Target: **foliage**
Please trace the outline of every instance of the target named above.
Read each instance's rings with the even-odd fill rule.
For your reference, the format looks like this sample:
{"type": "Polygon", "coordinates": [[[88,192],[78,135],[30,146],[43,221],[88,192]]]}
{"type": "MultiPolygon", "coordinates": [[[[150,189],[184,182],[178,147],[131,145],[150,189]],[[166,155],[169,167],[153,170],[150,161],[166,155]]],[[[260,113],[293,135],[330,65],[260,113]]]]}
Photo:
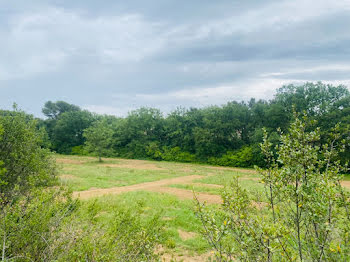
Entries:
{"type": "Polygon", "coordinates": [[[48,189],[46,190],[33,190],[29,198],[23,198],[15,204],[7,207],[2,214],[0,228],[0,242],[4,243],[3,260],[30,261],[157,261],[157,256],[154,252],[160,234],[161,224],[157,216],[151,216],[147,219],[143,218],[141,211],[118,207],[111,212],[109,222],[103,223],[98,221],[100,207],[93,202],[85,206],[76,200],[72,200],[69,193],[61,189],[48,189]]]}
{"type": "Polygon", "coordinates": [[[80,211],[76,213],[72,221],[64,226],[56,242],[55,258],[59,261],[135,261],[157,261],[158,257],[155,253],[155,246],[161,233],[161,224],[157,215],[151,216],[146,219],[142,216],[142,211],[138,209],[131,211],[131,209],[120,206],[111,211],[109,220],[103,222],[99,220],[100,206],[95,203],[98,201],[93,201],[82,207],[80,211]]]}
{"type": "Polygon", "coordinates": [[[51,102],[53,101],[47,101],[44,106],[42,110],[43,114],[47,117],[51,119],[57,119],[62,113],[76,111],[80,111],[81,109],[77,106],[73,105],[63,101],[51,102]]]}
{"type": "Polygon", "coordinates": [[[162,159],[168,161],[187,162],[196,162],[197,159],[195,155],[188,152],[186,152],[182,151],[180,147],[169,148],[167,147],[163,147],[164,152],[162,156],[162,159]]]}
{"type": "Polygon", "coordinates": [[[2,253],[3,261],[7,260],[24,261],[51,261],[55,259],[56,245],[61,233],[60,228],[67,218],[71,217],[72,212],[77,208],[77,203],[70,198],[68,193],[60,189],[42,189],[34,188],[26,197],[20,196],[17,202],[7,205],[3,208],[1,213],[0,238],[2,245],[2,253]]]}
{"type": "MultiPolygon", "coordinates": [[[[113,129],[113,140],[111,145],[113,149],[109,156],[117,155],[121,157],[142,159],[149,158],[158,160],[169,159],[173,161],[182,161],[209,162],[221,165],[249,166],[254,165],[264,166],[258,144],[262,139],[261,129],[265,127],[271,133],[271,137],[276,136],[273,132],[278,128],[288,133],[288,127],[293,117],[292,113],[294,105],[296,112],[306,111],[312,119],[318,121],[321,132],[321,140],[326,142],[328,133],[336,123],[341,122],[341,129],[345,130],[350,124],[349,112],[350,108],[350,93],[346,87],[329,85],[319,82],[284,86],[277,90],[275,97],[269,101],[251,99],[247,102],[240,102],[232,101],[220,106],[212,106],[201,108],[179,108],[165,116],[158,109],[150,108],[142,108],[132,111],[124,118],[109,116],[95,116],[88,113],[75,106],[62,101],[45,103],[43,111],[48,118],[44,122],[51,144],[51,149],[61,153],[71,154],[73,147],[84,145],[85,141],[81,134],[83,130],[91,126],[95,120],[103,121],[113,129]],[[240,161],[240,155],[245,149],[247,153],[251,148],[253,156],[250,162],[240,161]],[[175,157],[168,154],[172,151],[177,154],[175,157]],[[182,151],[185,156],[179,156],[182,151]]],[[[350,146],[339,156],[344,162],[350,155],[350,146]]],[[[277,139],[272,143],[277,144],[277,139]]]]}
{"type": "Polygon", "coordinates": [[[37,130],[36,121],[31,119],[27,115],[20,111],[14,111],[13,113],[5,116],[0,116],[0,148],[0,161],[2,169],[0,173],[0,195],[2,203],[7,203],[17,196],[25,194],[33,187],[44,186],[50,185],[54,183],[56,174],[54,162],[49,151],[41,147],[43,140],[43,133],[37,130]]]}
{"type": "Polygon", "coordinates": [[[88,209],[88,215],[80,208],[80,202],[71,198],[71,193],[64,189],[53,187],[56,183],[56,167],[49,151],[42,148],[42,131],[38,130],[36,121],[17,110],[8,114],[0,116],[0,198],[0,231],[1,255],[2,261],[80,261],[84,260],[93,261],[153,261],[157,259],[154,250],[161,227],[157,216],[153,216],[150,220],[145,220],[141,213],[133,212],[120,208],[115,210],[112,221],[104,226],[96,223],[97,209],[92,206],[88,209]]]}
{"type": "Polygon", "coordinates": [[[157,143],[150,143],[147,147],[147,156],[151,158],[151,159],[160,160],[172,161],[181,162],[194,162],[198,161],[195,155],[188,152],[186,152],[182,151],[180,147],[174,147],[172,148],[164,146],[163,148],[159,148],[159,144],[157,143]]]}
{"type": "Polygon", "coordinates": [[[260,156],[258,155],[254,156],[253,152],[253,147],[251,146],[246,146],[234,152],[230,151],[223,155],[222,157],[218,158],[213,157],[209,158],[208,163],[215,165],[225,166],[242,167],[253,167],[256,162],[256,160],[254,160],[260,156]]]}
{"type": "Polygon", "coordinates": [[[91,152],[98,156],[99,160],[99,162],[102,162],[101,157],[104,156],[108,156],[112,154],[112,150],[111,147],[112,143],[113,129],[105,122],[107,121],[97,121],[94,123],[88,128],[84,130],[83,136],[86,140],[85,143],[85,147],[88,152],[91,152]]]}
{"type": "Polygon", "coordinates": [[[56,121],[52,131],[51,138],[54,151],[55,150],[59,153],[71,153],[72,147],[82,145],[85,143],[85,138],[83,137],[83,133],[85,129],[91,126],[94,121],[94,117],[90,112],[86,111],[69,111],[61,114],[56,121]]]}
{"type": "Polygon", "coordinates": [[[76,146],[72,147],[71,154],[74,155],[79,155],[84,156],[89,154],[89,152],[87,152],[83,145],[78,145],[80,146],[76,146]]]}
{"type": "Polygon", "coordinates": [[[337,158],[338,153],[344,151],[344,141],[340,141],[339,125],[334,128],[328,143],[320,144],[321,135],[319,127],[311,131],[312,123],[304,114],[303,119],[296,118],[293,122],[287,134],[281,134],[281,142],[277,149],[278,157],[276,161],[271,149],[272,145],[268,140],[266,131],[261,149],[266,157],[268,169],[260,171],[262,177],[261,181],[265,186],[265,198],[268,203],[254,202],[252,196],[240,186],[237,179],[232,182],[231,187],[224,191],[222,208],[216,212],[211,211],[197,201],[197,214],[201,218],[204,228],[204,234],[213,248],[217,251],[216,256],[218,261],[232,261],[236,259],[242,261],[348,261],[350,257],[349,241],[350,213],[350,194],[339,184],[342,177],[341,173],[347,169],[346,165],[342,166],[337,158]]]}

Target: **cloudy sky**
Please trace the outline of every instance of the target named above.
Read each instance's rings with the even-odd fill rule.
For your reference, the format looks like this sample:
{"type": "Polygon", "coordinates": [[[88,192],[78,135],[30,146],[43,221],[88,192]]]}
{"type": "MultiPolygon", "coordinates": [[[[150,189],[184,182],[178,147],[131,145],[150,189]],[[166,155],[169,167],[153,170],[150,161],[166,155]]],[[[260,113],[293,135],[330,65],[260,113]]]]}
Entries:
{"type": "Polygon", "coordinates": [[[124,115],[130,110],[143,106],[157,107],[167,113],[179,106],[202,106],[225,103],[231,100],[246,100],[252,97],[267,99],[272,97],[276,88],[284,84],[321,80],[328,83],[350,85],[350,0],[344,0],[275,0],[190,0],[103,0],[58,0],[54,1],[0,0],[0,108],[10,108],[14,101],[23,109],[38,116],[45,101],[64,100],[95,112],[120,115],[124,115]]]}

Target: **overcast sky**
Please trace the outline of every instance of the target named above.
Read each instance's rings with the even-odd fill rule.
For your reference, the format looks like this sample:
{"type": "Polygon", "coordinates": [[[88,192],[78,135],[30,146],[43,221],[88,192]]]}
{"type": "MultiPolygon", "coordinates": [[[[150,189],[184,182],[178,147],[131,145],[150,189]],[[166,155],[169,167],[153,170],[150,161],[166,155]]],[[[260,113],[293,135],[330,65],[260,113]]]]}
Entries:
{"type": "Polygon", "coordinates": [[[190,107],[225,103],[231,100],[246,100],[251,97],[267,99],[272,98],[276,89],[284,84],[323,80],[328,83],[350,85],[350,0],[288,0],[217,0],[118,0],[65,0],[57,1],[0,0],[0,108],[10,108],[14,101],[23,109],[38,116],[44,103],[49,100],[63,100],[98,113],[124,115],[130,110],[143,106],[155,107],[168,112],[179,106],[190,107]]]}

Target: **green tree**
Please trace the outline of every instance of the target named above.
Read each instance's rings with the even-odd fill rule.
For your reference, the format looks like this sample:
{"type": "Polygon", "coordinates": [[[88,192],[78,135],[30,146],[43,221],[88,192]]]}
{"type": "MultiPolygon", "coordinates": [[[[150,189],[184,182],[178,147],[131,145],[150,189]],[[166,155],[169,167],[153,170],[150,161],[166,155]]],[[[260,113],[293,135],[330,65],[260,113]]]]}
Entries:
{"type": "Polygon", "coordinates": [[[86,111],[70,111],[64,113],[60,115],[53,129],[52,135],[52,139],[53,149],[59,153],[63,153],[70,154],[73,147],[83,145],[86,139],[83,136],[83,131],[87,128],[94,122],[95,118],[90,112],[86,111]]]}
{"type": "Polygon", "coordinates": [[[91,126],[89,128],[85,129],[83,135],[86,140],[85,142],[85,146],[88,151],[93,153],[98,156],[99,162],[102,162],[101,156],[110,156],[113,152],[111,147],[112,143],[113,135],[113,130],[108,124],[106,121],[101,120],[96,122],[91,126]]]}
{"type": "Polygon", "coordinates": [[[82,111],[81,110],[78,106],[62,101],[53,102],[51,101],[47,101],[44,106],[42,110],[43,114],[47,117],[51,119],[56,119],[62,114],[66,112],[78,111],[82,111]]]}
{"type": "Polygon", "coordinates": [[[299,86],[291,85],[284,86],[277,90],[276,96],[274,100],[281,105],[292,114],[292,108],[294,105],[296,112],[301,112],[306,111],[309,116],[321,116],[330,111],[335,103],[348,96],[349,96],[349,91],[344,85],[335,86],[324,84],[321,82],[314,83],[308,82],[304,84],[299,86]]]}
{"type": "Polygon", "coordinates": [[[0,116],[0,160],[3,170],[0,175],[0,196],[4,202],[11,201],[17,195],[22,195],[29,191],[32,187],[45,186],[54,183],[56,174],[54,161],[49,151],[41,147],[44,139],[43,133],[38,131],[37,126],[37,122],[21,111],[15,111],[5,116],[0,116]]]}
{"type": "Polygon", "coordinates": [[[217,252],[218,261],[266,261],[349,261],[350,257],[350,212],[350,194],[341,187],[342,172],[347,171],[347,165],[341,165],[337,158],[339,153],[343,151],[345,141],[339,141],[342,135],[339,131],[339,126],[335,127],[327,143],[320,144],[320,128],[312,129],[313,123],[305,116],[301,119],[297,118],[293,121],[287,134],[282,134],[277,152],[277,160],[271,150],[272,144],[268,141],[266,131],[261,149],[266,157],[268,169],[260,170],[261,180],[265,187],[265,199],[255,199],[239,185],[238,178],[234,180],[231,186],[224,191],[222,208],[216,212],[212,211],[197,201],[197,213],[204,225],[204,234],[211,245],[217,252]]]}

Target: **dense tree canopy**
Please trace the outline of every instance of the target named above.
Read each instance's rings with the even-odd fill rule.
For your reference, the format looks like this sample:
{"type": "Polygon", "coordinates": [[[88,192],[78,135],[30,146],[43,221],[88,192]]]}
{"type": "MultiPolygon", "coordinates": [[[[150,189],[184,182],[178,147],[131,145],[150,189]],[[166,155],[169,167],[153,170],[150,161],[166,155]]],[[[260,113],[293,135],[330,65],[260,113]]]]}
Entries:
{"type": "MultiPolygon", "coordinates": [[[[61,153],[84,152],[75,149],[83,147],[85,140],[82,132],[95,122],[103,120],[113,131],[111,146],[112,150],[108,151],[110,155],[133,158],[148,158],[181,161],[202,161],[222,165],[230,165],[251,166],[255,164],[261,164],[261,153],[258,145],[262,140],[262,128],[266,127],[270,134],[270,140],[277,143],[277,128],[286,131],[293,118],[292,114],[293,108],[298,112],[305,112],[314,120],[318,121],[324,139],[330,128],[341,121],[341,128],[345,131],[350,123],[350,95],[347,87],[327,85],[320,82],[300,85],[290,85],[284,86],[277,90],[275,97],[269,101],[252,99],[247,102],[241,102],[233,101],[221,106],[213,106],[202,108],[179,108],[165,116],[160,110],[152,108],[142,108],[132,111],[124,118],[119,118],[112,116],[96,116],[75,106],[62,101],[54,103],[50,101],[45,104],[43,111],[47,118],[44,122],[51,144],[51,149],[61,153]],[[243,154],[246,159],[242,162],[243,154]]],[[[349,155],[349,149],[341,156],[345,158],[349,155]]]]}

